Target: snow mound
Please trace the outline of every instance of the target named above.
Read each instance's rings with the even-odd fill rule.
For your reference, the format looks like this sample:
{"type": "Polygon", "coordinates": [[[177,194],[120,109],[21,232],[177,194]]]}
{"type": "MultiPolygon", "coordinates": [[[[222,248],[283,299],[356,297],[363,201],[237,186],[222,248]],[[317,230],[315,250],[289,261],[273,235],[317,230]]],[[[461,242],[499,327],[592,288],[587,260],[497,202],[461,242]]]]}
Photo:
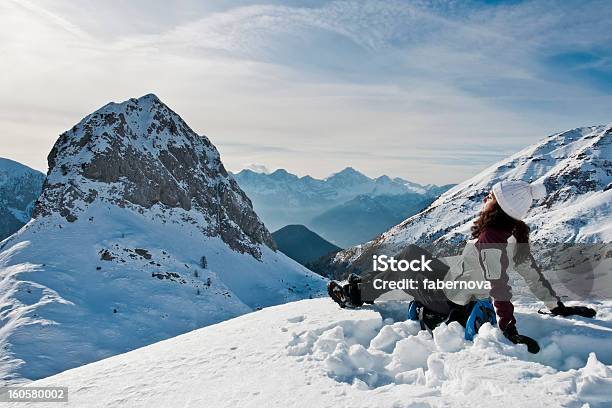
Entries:
{"type": "MultiPolygon", "coordinates": [[[[604,364],[612,364],[612,354],[607,344],[612,338],[612,331],[609,322],[590,321],[586,319],[562,319],[532,314],[518,313],[524,332],[538,339],[543,349],[538,355],[529,354],[525,347],[511,344],[496,327],[485,324],[473,342],[464,340],[464,328],[458,323],[443,324],[430,332],[421,330],[419,322],[399,321],[384,317],[345,321],[296,334],[287,345],[287,354],[315,364],[324,370],[327,376],[340,383],[345,383],[358,390],[386,390],[390,387],[404,385],[429,388],[433,390],[460,390],[461,394],[477,396],[480,391],[492,397],[499,393],[511,394],[512,390],[528,378],[535,384],[546,385],[554,380],[564,381],[570,377],[575,383],[575,390],[567,392],[594,406],[605,403],[612,403],[611,389],[612,369],[604,364]],[[499,379],[510,382],[503,386],[499,379]]],[[[387,305],[381,303],[371,308],[383,316],[387,314],[387,305]]],[[[603,310],[610,310],[609,304],[603,310]]],[[[337,311],[341,316],[345,311],[337,311]]]]}
{"type": "Polygon", "coordinates": [[[586,366],[579,371],[579,375],[576,381],[577,391],[578,396],[583,400],[592,404],[595,406],[610,403],[612,387],[612,369],[598,361],[595,353],[590,353],[586,366]]]}

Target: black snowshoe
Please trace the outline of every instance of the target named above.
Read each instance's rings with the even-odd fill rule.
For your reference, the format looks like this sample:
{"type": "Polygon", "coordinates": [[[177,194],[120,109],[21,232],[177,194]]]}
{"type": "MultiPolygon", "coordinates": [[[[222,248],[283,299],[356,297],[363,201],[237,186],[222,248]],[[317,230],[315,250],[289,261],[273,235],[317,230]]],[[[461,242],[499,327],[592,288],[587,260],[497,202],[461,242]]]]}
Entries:
{"type": "Polygon", "coordinates": [[[519,334],[515,326],[511,325],[504,330],[503,335],[514,344],[522,344],[526,345],[529,352],[533,354],[537,354],[540,350],[540,347],[536,340],[524,335],[519,334]]]}
{"type": "Polygon", "coordinates": [[[344,283],[339,283],[335,281],[330,281],[327,286],[329,296],[342,308],[356,308],[362,306],[364,302],[361,299],[360,287],[359,286],[361,279],[357,274],[350,274],[344,283]]]}
{"type": "Polygon", "coordinates": [[[346,297],[344,293],[343,288],[335,281],[328,281],[327,288],[328,294],[332,300],[338,304],[342,308],[346,308],[346,297]]]}

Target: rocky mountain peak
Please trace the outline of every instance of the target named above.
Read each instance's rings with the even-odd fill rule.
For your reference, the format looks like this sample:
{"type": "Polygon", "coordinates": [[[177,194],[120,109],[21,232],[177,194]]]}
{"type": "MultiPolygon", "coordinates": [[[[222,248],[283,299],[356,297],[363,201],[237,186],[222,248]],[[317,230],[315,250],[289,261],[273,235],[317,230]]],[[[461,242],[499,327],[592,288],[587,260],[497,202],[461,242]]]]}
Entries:
{"type": "Polygon", "coordinates": [[[270,177],[273,179],[281,181],[293,181],[298,179],[298,176],[295,175],[288,172],[287,170],[283,169],[278,169],[271,173],[270,172],[270,177]]]}
{"type": "Polygon", "coordinates": [[[207,137],[196,134],[180,117],[152,93],[137,99],[130,99],[121,103],[110,103],[89,115],[59,137],[48,157],[49,171],[43,192],[34,210],[34,218],[58,214],[69,222],[73,222],[86,213],[89,206],[102,202],[132,209],[142,214],[153,208],[174,221],[196,224],[209,236],[218,236],[234,250],[260,256],[258,245],[263,244],[275,250],[275,244],[270,234],[253,210],[250,200],[224,168],[217,150],[207,137]]]}
{"type": "Polygon", "coordinates": [[[349,181],[358,182],[364,182],[370,179],[362,173],[356,170],[352,167],[347,167],[342,170],[329,176],[327,179],[329,181],[341,181],[345,182],[349,181]]]}

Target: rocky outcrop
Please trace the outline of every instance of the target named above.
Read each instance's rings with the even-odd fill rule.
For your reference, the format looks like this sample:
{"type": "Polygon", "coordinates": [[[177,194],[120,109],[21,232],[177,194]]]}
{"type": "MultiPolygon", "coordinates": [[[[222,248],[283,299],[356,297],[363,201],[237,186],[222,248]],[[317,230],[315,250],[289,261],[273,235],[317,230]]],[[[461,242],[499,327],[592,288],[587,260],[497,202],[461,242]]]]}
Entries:
{"type": "Polygon", "coordinates": [[[69,222],[77,220],[84,207],[98,201],[106,201],[119,206],[132,208],[142,213],[155,206],[160,211],[174,211],[186,222],[199,225],[208,236],[218,236],[234,250],[260,257],[258,245],[263,244],[275,250],[275,244],[270,234],[253,210],[250,200],[224,168],[217,150],[206,136],[197,135],[181,118],[154,95],[150,94],[137,99],[131,99],[121,104],[111,103],[89,115],[71,129],[60,136],[48,157],[49,171],[43,193],[34,210],[34,217],[44,217],[57,212],[69,222]]]}

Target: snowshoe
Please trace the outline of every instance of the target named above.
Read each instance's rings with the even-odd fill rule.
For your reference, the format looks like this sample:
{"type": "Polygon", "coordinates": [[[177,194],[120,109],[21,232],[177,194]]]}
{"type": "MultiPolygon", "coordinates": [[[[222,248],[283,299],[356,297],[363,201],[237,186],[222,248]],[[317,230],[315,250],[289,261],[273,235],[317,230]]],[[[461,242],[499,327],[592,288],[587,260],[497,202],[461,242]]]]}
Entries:
{"type": "Polygon", "coordinates": [[[418,305],[416,301],[412,300],[409,304],[408,315],[408,319],[414,321],[418,321],[419,319],[418,305]]]}
{"type": "Polygon", "coordinates": [[[488,322],[493,325],[497,325],[496,313],[490,300],[476,300],[473,305],[472,310],[465,325],[465,339],[471,341],[472,341],[482,325],[488,322]]]}
{"type": "Polygon", "coordinates": [[[347,299],[345,295],[342,287],[335,281],[330,281],[327,285],[328,294],[332,300],[338,304],[342,308],[346,308],[347,299]]]}

